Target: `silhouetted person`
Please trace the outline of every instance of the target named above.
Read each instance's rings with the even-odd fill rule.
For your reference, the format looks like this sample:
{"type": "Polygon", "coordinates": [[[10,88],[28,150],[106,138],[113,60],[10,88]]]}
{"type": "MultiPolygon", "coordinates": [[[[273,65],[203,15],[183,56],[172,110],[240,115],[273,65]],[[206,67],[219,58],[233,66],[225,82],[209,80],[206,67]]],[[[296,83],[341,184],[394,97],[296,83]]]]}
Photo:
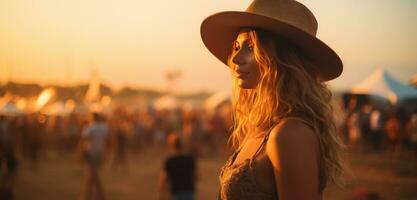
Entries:
{"type": "Polygon", "coordinates": [[[367,150],[370,146],[372,138],[371,137],[370,119],[372,108],[372,106],[368,104],[367,104],[363,106],[362,106],[359,120],[361,136],[362,136],[363,140],[364,149],[367,150]]]}
{"type": "Polygon", "coordinates": [[[172,200],[191,200],[195,199],[195,193],[196,171],[197,173],[196,164],[196,160],[194,156],[183,153],[183,146],[181,141],[177,134],[171,133],[168,138],[168,144],[172,154],[166,158],[163,165],[163,169],[160,176],[160,186],[159,199],[163,199],[163,195],[165,191],[167,184],[169,187],[172,200]]]}
{"type": "Polygon", "coordinates": [[[0,200],[13,200],[13,188],[16,177],[17,167],[17,162],[13,146],[12,147],[11,139],[9,134],[10,132],[8,126],[8,122],[5,116],[0,116],[0,200]]]}
{"type": "Polygon", "coordinates": [[[113,167],[116,171],[120,169],[122,168],[120,167],[127,167],[127,162],[126,164],[127,156],[127,146],[128,140],[126,130],[126,122],[122,120],[120,120],[116,125],[114,135],[114,145],[115,155],[113,163],[113,167]]]}
{"type": "Polygon", "coordinates": [[[409,120],[408,121],[406,125],[406,131],[410,141],[412,149],[415,151],[415,152],[417,156],[417,113],[415,113],[411,115],[409,120]]]}

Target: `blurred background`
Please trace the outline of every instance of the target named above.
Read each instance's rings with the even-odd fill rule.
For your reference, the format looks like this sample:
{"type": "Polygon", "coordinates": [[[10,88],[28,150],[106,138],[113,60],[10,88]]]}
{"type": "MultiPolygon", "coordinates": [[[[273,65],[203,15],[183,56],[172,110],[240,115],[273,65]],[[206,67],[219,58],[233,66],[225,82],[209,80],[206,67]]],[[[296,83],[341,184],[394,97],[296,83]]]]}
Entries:
{"type": "MultiPolygon", "coordinates": [[[[216,12],[228,10],[243,10],[250,4],[251,0],[147,1],[140,0],[102,1],[93,0],[83,1],[43,0],[39,1],[19,0],[0,0],[0,199],[84,199],[95,163],[85,157],[86,142],[99,141],[103,143],[99,174],[103,197],[107,199],[158,199],[163,191],[161,174],[166,168],[166,162],[172,150],[167,143],[170,134],[178,135],[183,145],[183,151],[192,155],[196,163],[196,199],[216,199],[218,192],[218,177],[220,169],[232,151],[226,146],[230,125],[230,109],[231,80],[228,69],[205,48],[200,38],[200,24],[204,18],[216,12]],[[91,132],[100,123],[105,127],[103,136],[98,139],[91,132]],[[99,114],[99,120],[93,117],[93,113],[99,114]]],[[[344,189],[331,185],[325,191],[325,199],[417,199],[417,56],[417,28],[415,24],[417,0],[373,0],[363,1],[339,0],[299,0],[313,11],[319,23],[318,37],[334,49],[344,61],[344,71],[341,77],[328,83],[334,94],[335,115],[342,136],[348,146],[346,157],[353,173],[344,189]]]]}

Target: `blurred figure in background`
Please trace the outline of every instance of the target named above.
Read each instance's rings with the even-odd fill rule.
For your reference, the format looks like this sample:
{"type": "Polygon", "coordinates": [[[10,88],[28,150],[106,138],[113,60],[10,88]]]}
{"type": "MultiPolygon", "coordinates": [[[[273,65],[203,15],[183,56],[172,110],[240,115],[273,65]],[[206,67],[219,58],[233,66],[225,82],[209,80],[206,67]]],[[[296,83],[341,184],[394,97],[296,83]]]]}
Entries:
{"type": "Polygon", "coordinates": [[[366,104],[361,107],[361,112],[359,118],[359,120],[360,134],[362,138],[363,150],[365,151],[369,150],[369,148],[371,144],[372,139],[371,137],[370,118],[372,109],[372,105],[368,104],[366,104]]]}
{"type": "Polygon", "coordinates": [[[415,114],[412,114],[406,125],[406,132],[409,138],[411,145],[412,148],[416,154],[417,156],[417,113],[413,113],[415,114]]]}
{"type": "Polygon", "coordinates": [[[25,157],[29,159],[32,169],[37,169],[42,146],[42,139],[43,127],[41,123],[40,123],[38,119],[37,114],[30,114],[25,116],[24,117],[23,123],[19,128],[21,129],[22,135],[22,141],[24,152],[25,157]]]}
{"type": "Polygon", "coordinates": [[[227,143],[227,130],[226,126],[225,121],[217,110],[210,116],[209,123],[209,130],[211,133],[213,142],[214,140],[214,149],[212,149],[215,154],[218,154],[218,151],[222,149],[223,145],[227,143]]]}
{"type": "Polygon", "coordinates": [[[200,129],[200,123],[195,112],[191,111],[187,111],[189,112],[184,112],[182,123],[183,123],[182,128],[182,133],[184,145],[184,149],[186,153],[192,154],[197,157],[198,156],[200,156],[200,152],[201,154],[199,139],[201,127],[200,129]]]}
{"type": "Polygon", "coordinates": [[[347,116],[346,124],[349,144],[353,146],[354,147],[356,147],[361,137],[360,133],[359,122],[359,113],[357,112],[353,112],[348,118],[347,116]]]}
{"type": "Polygon", "coordinates": [[[92,120],[91,124],[84,129],[80,143],[80,147],[82,152],[83,157],[86,162],[88,166],[86,182],[85,189],[84,200],[88,200],[93,199],[94,194],[97,200],[105,200],[101,181],[99,177],[99,171],[102,164],[105,153],[105,149],[109,142],[108,138],[109,134],[109,128],[105,121],[104,117],[97,113],[92,113],[92,120]]]}
{"type": "Polygon", "coordinates": [[[128,130],[128,122],[124,119],[117,119],[115,120],[114,129],[113,141],[114,153],[114,159],[112,165],[114,166],[112,166],[115,171],[118,171],[123,168],[127,170],[128,170],[127,159],[127,152],[128,136],[127,138],[128,130]]]}
{"type": "Polygon", "coordinates": [[[68,127],[65,120],[63,116],[61,116],[57,115],[59,116],[54,116],[55,120],[54,124],[52,128],[52,133],[55,138],[55,145],[57,145],[57,150],[60,154],[62,156],[67,154],[70,149],[68,143],[69,139],[67,131],[68,131],[68,127]]]}
{"type": "Polygon", "coordinates": [[[67,125],[68,137],[67,148],[70,152],[74,152],[74,151],[76,147],[78,139],[79,141],[79,136],[81,132],[81,128],[78,116],[76,114],[72,113],[71,113],[68,119],[68,127],[67,125]]]}
{"type": "Polygon", "coordinates": [[[383,120],[382,113],[378,108],[376,108],[371,112],[370,119],[370,136],[374,152],[375,151],[379,151],[381,146],[381,143],[384,132],[384,124],[383,120]]]}
{"type": "Polygon", "coordinates": [[[172,152],[172,154],[166,158],[163,165],[163,169],[160,176],[159,189],[159,199],[167,199],[166,196],[167,187],[169,187],[170,192],[172,200],[191,200],[195,199],[195,183],[197,179],[197,175],[196,160],[194,156],[183,153],[183,145],[176,132],[172,132],[168,137],[168,144],[169,148],[172,152]]]}
{"type": "Polygon", "coordinates": [[[380,195],[376,192],[374,192],[370,191],[365,188],[357,188],[355,192],[353,200],[381,200],[381,199],[380,195]]]}
{"type": "Polygon", "coordinates": [[[17,162],[15,153],[14,148],[12,144],[11,139],[9,127],[9,123],[6,116],[0,115],[0,200],[13,200],[13,188],[16,177],[17,171],[17,162]]]}
{"type": "Polygon", "coordinates": [[[393,151],[395,159],[396,158],[398,158],[400,151],[400,138],[399,140],[400,123],[398,119],[394,113],[391,113],[391,114],[387,121],[385,125],[385,127],[389,141],[391,150],[393,151]]]}
{"type": "Polygon", "coordinates": [[[144,144],[145,136],[145,126],[141,115],[139,113],[133,117],[133,149],[135,153],[139,153],[139,151],[143,148],[144,144]]]}

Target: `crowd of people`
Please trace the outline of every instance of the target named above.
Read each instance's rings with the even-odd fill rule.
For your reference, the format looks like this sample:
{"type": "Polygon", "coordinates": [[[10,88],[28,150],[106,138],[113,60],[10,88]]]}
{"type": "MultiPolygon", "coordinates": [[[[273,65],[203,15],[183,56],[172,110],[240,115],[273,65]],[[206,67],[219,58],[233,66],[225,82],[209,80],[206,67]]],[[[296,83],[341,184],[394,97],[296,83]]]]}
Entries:
{"type": "MultiPolygon", "coordinates": [[[[160,181],[160,191],[162,196],[167,185],[171,185],[170,190],[172,196],[181,195],[193,198],[197,170],[196,157],[209,157],[228,150],[225,145],[230,133],[231,122],[230,111],[228,107],[211,111],[207,111],[203,109],[188,109],[156,110],[151,108],[140,110],[118,105],[113,111],[111,115],[99,113],[72,113],[68,115],[49,116],[38,113],[10,116],[0,115],[0,199],[13,199],[13,188],[20,161],[24,161],[34,170],[38,169],[39,161],[48,152],[53,151],[62,156],[74,156],[87,165],[87,172],[83,199],[105,199],[99,174],[100,168],[104,161],[108,162],[114,171],[127,170],[128,155],[139,153],[152,147],[168,149],[171,153],[163,163],[160,181]]],[[[364,152],[380,152],[384,150],[391,150],[397,158],[404,149],[417,151],[417,112],[389,112],[374,105],[365,104],[354,109],[345,109],[341,125],[346,141],[351,147],[360,149],[364,152]]]]}
{"type": "Polygon", "coordinates": [[[195,157],[204,156],[213,156],[217,153],[224,150],[230,125],[230,117],[223,110],[209,111],[201,109],[186,109],[158,110],[151,108],[141,110],[133,109],[123,106],[117,106],[111,114],[97,113],[72,113],[68,115],[49,116],[38,113],[10,116],[0,115],[0,138],[1,146],[0,156],[2,165],[0,199],[13,199],[12,191],[14,179],[21,159],[27,162],[32,169],[36,170],[39,164],[39,160],[48,152],[54,152],[63,156],[75,157],[87,165],[87,175],[85,183],[85,192],[81,195],[86,199],[90,199],[94,196],[100,199],[104,199],[101,183],[99,176],[100,167],[104,161],[109,162],[114,171],[127,170],[127,163],[128,155],[139,153],[152,147],[165,148],[170,135],[176,135],[181,141],[181,152],[195,157]]]}
{"type": "Polygon", "coordinates": [[[417,156],[417,111],[409,110],[397,109],[394,107],[387,109],[371,104],[363,104],[363,105],[347,113],[345,121],[345,132],[346,139],[353,147],[357,147],[368,152],[372,151],[377,152],[387,150],[392,151],[395,157],[398,158],[403,150],[406,149],[415,151],[417,156]]]}

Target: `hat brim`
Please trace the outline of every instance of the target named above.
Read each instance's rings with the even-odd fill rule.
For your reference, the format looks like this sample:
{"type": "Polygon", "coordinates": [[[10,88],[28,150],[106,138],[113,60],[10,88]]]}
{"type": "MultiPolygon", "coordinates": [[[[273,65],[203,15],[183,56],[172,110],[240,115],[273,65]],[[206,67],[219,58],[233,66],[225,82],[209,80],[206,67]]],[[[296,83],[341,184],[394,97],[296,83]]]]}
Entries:
{"type": "Polygon", "coordinates": [[[246,12],[232,11],[226,11],[211,15],[202,22],[200,31],[203,42],[210,52],[225,64],[227,65],[227,60],[231,50],[233,42],[236,38],[240,29],[246,27],[258,28],[275,33],[288,40],[304,51],[304,52],[316,66],[319,74],[319,78],[323,81],[329,81],[339,76],[343,70],[343,65],[341,60],[337,54],[328,46],[318,38],[303,31],[285,22],[264,16],[246,12]]]}

